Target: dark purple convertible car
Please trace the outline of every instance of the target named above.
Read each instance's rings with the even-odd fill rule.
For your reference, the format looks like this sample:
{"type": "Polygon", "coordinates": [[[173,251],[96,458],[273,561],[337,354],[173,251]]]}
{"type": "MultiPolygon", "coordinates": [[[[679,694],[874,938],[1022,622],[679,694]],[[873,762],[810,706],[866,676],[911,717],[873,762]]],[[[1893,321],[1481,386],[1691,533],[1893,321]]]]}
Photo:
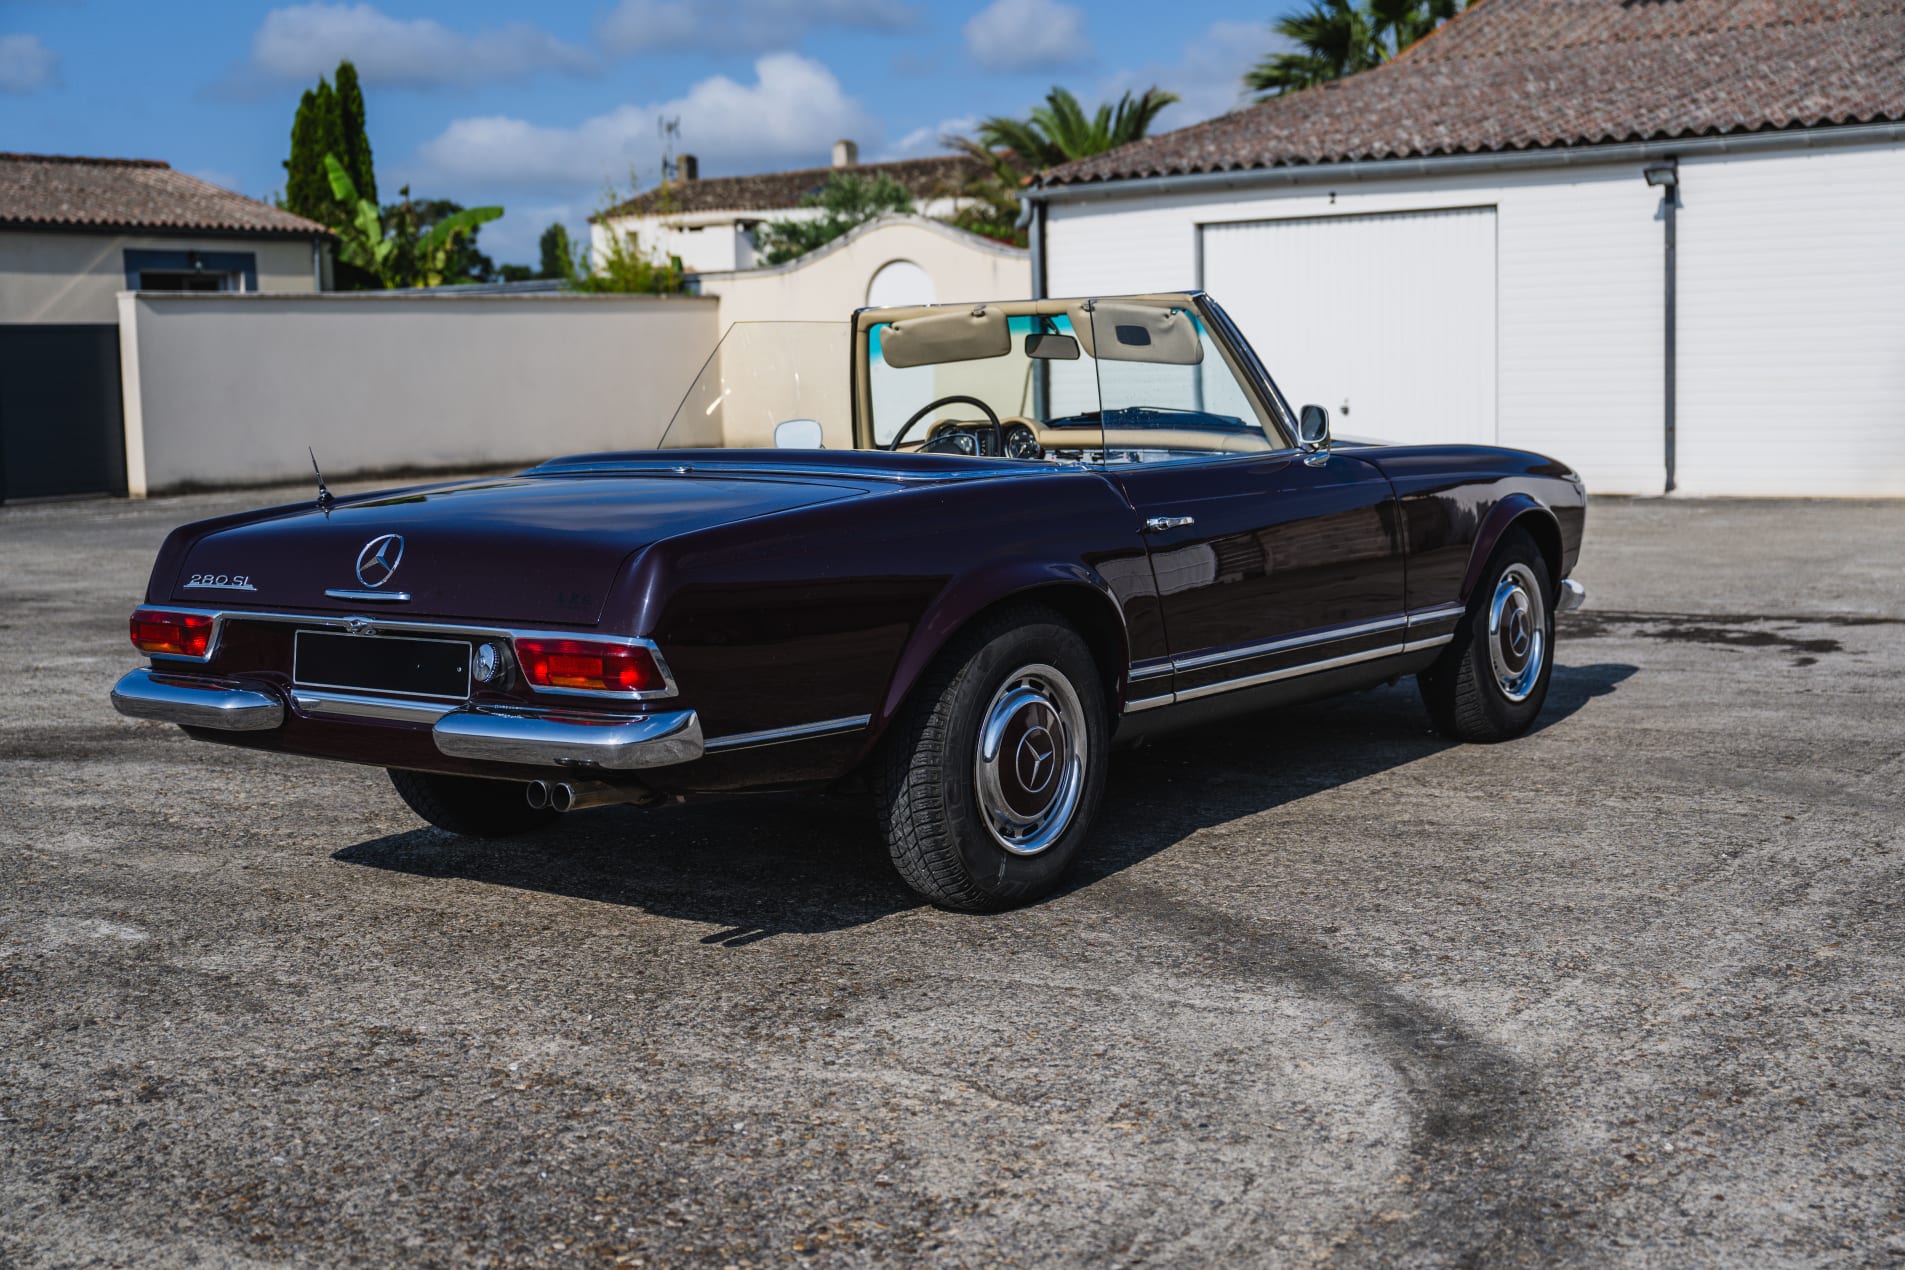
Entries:
{"type": "Polygon", "coordinates": [[[821,787],[867,788],[900,874],[931,900],[971,910],[1020,903],[1053,889],[1090,830],[1113,744],[1148,732],[1415,674],[1433,722],[1448,736],[1481,742],[1519,735],[1541,711],[1553,663],[1554,615],[1584,597],[1571,579],[1585,517],[1582,481],[1562,462],[1506,448],[1333,443],[1322,408],[1292,409],[1222,310],[1202,293],[863,310],[851,322],[736,325],[649,449],[560,457],[514,476],[425,486],[257,511],[180,527],[164,543],[130,633],[151,666],[127,673],[112,694],[122,714],[178,723],[197,738],[387,768],[399,794],[422,818],[457,834],[523,833],[576,808],[752,790],[821,787]]]}

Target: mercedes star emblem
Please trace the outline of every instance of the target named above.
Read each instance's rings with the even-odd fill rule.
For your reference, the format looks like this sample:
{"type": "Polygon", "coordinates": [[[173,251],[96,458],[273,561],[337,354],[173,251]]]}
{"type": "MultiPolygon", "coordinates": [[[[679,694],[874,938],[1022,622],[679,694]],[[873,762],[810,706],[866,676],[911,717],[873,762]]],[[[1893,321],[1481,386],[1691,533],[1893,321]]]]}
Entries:
{"type": "Polygon", "coordinates": [[[356,574],[363,586],[375,588],[387,582],[399,566],[404,546],[404,539],[398,534],[386,534],[373,539],[360,551],[356,563],[356,574]]]}

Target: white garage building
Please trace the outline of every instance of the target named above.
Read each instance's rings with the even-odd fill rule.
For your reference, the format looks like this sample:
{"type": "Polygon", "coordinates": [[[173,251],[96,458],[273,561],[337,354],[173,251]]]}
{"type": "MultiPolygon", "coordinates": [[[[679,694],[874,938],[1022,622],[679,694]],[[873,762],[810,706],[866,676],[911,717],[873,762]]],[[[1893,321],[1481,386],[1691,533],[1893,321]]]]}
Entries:
{"type": "Polygon", "coordinates": [[[1550,452],[1578,468],[1596,493],[1723,495],[1905,495],[1905,11],[1893,0],[1485,0],[1388,65],[1053,170],[1032,191],[1034,288],[1050,296],[1205,287],[1234,315],[1292,401],[1328,405],[1338,434],[1397,441],[1478,440],[1550,452]]]}

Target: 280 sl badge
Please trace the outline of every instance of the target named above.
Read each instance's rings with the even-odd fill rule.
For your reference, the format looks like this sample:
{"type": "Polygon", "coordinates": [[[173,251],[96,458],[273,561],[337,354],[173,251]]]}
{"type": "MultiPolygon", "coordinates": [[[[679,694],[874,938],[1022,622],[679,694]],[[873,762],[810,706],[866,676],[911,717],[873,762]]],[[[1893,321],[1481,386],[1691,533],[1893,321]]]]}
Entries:
{"type": "Polygon", "coordinates": [[[181,589],[214,589],[244,591],[256,591],[248,575],[194,573],[181,589]]]}

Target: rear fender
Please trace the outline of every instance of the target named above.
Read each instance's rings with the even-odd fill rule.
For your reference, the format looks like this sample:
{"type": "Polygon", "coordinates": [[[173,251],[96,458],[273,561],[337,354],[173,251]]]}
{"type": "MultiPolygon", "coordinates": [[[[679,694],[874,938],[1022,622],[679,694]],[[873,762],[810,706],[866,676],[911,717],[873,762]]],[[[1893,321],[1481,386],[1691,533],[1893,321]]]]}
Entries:
{"type": "Polygon", "coordinates": [[[1066,606],[1080,602],[1096,615],[1097,632],[1084,632],[1102,658],[1108,656],[1112,664],[1106,667],[1112,717],[1116,717],[1122,701],[1129,662],[1129,645],[1123,614],[1110,586],[1096,571],[1077,563],[1045,563],[1020,561],[955,576],[936,597],[904,646],[869,734],[868,750],[905,706],[919,678],[961,632],[988,611],[1015,601],[1035,601],[1045,595],[1066,606]]]}
{"type": "Polygon", "coordinates": [[[1513,528],[1519,526],[1529,531],[1535,539],[1558,583],[1561,564],[1561,533],[1558,521],[1551,510],[1530,495],[1517,492],[1506,495],[1490,509],[1474,539],[1459,597],[1460,602],[1466,604],[1481,581],[1482,574],[1503,537],[1513,528]]]}

